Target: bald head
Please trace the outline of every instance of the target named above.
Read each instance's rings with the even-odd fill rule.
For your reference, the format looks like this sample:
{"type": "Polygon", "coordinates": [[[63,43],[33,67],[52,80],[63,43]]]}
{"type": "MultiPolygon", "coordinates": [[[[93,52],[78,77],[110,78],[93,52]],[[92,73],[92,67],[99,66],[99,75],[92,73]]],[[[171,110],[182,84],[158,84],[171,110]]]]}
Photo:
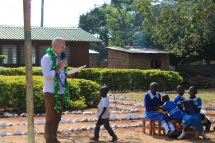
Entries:
{"type": "Polygon", "coordinates": [[[52,47],[53,51],[57,54],[60,54],[65,51],[65,42],[62,38],[56,37],[58,38],[53,39],[52,43],[52,47]]]}

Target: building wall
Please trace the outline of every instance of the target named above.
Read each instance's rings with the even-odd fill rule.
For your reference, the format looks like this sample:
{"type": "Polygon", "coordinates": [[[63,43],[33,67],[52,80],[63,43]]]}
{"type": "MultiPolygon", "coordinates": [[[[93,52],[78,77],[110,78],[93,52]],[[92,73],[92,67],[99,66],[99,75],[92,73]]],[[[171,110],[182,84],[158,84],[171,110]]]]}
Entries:
{"type": "MultiPolygon", "coordinates": [[[[73,67],[77,67],[81,66],[86,65],[86,67],[89,67],[89,42],[70,42],[66,41],[66,54],[68,62],[68,65],[73,67]]],[[[23,48],[24,42],[25,41],[9,40],[0,40],[0,54],[3,54],[3,46],[11,45],[9,46],[16,50],[15,51],[15,52],[8,49],[8,53],[13,53],[9,56],[11,57],[12,54],[14,61],[11,61],[12,58],[10,59],[8,64],[3,63],[5,64],[2,66],[9,67],[16,67],[23,66],[25,65],[23,60],[24,52],[23,48]]],[[[34,50],[32,50],[32,56],[34,51],[34,57],[32,61],[34,67],[35,66],[40,66],[40,62],[41,58],[46,52],[46,48],[51,47],[51,42],[53,41],[48,40],[46,41],[32,41],[32,48],[33,46],[34,50]],[[34,60],[34,64],[33,62],[34,60]]]]}
{"type": "Polygon", "coordinates": [[[169,70],[169,55],[167,54],[161,54],[163,53],[155,54],[137,53],[131,53],[120,51],[108,49],[108,67],[111,68],[121,68],[138,69],[151,69],[151,61],[154,60],[160,60],[161,62],[161,70],[169,70]]]}
{"type": "Polygon", "coordinates": [[[108,68],[129,68],[129,54],[125,52],[119,51],[108,49],[108,68]]]}
{"type": "Polygon", "coordinates": [[[98,64],[97,53],[90,53],[89,56],[89,67],[92,68],[97,68],[98,66],[98,64]]]}

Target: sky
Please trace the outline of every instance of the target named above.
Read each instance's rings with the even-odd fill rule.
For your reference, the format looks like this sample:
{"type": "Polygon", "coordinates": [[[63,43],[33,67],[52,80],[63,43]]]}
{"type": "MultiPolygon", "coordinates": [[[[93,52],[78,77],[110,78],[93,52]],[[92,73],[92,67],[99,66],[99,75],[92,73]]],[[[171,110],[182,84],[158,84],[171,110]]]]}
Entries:
{"type": "MultiPolygon", "coordinates": [[[[44,18],[43,27],[76,27],[78,26],[79,16],[89,11],[95,7],[93,6],[100,6],[105,2],[109,2],[109,0],[44,0],[44,18]]],[[[23,0],[0,0],[0,25],[5,25],[22,26],[24,25],[23,18],[23,0]]],[[[41,1],[43,0],[32,0],[31,5],[31,26],[40,26],[41,20],[41,1]]]]}

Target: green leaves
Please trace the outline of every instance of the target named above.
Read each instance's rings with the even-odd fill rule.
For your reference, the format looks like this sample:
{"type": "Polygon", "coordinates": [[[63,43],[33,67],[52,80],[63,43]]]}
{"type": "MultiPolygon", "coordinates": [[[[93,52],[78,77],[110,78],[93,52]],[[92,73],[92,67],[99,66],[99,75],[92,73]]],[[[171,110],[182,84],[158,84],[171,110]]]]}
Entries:
{"type": "Polygon", "coordinates": [[[208,44],[209,41],[213,41],[213,37],[215,34],[215,28],[214,24],[215,18],[214,19],[215,3],[211,0],[206,0],[184,1],[160,0],[159,2],[154,0],[137,0],[137,7],[139,7],[139,12],[143,15],[144,19],[142,28],[144,33],[148,32],[152,35],[151,38],[155,41],[154,44],[160,44],[164,45],[165,49],[171,51],[179,56],[183,56],[183,54],[187,54],[191,52],[194,55],[203,54],[201,48],[205,48],[202,45],[208,44]]]}

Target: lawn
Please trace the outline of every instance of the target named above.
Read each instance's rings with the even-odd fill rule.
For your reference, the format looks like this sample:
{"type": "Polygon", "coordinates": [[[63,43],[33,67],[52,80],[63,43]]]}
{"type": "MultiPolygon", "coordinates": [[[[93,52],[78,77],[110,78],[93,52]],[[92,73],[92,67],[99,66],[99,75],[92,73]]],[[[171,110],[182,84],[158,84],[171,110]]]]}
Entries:
{"type": "MultiPolygon", "coordinates": [[[[197,95],[199,97],[202,99],[203,104],[207,104],[207,105],[211,103],[215,103],[215,89],[199,89],[197,95]]],[[[128,98],[143,100],[144,96],[147,93],[145,92],[131,92],[129,93],[119,93],[115,94],[117,93],[113,94],[117,96],[121,96],[130,97],[128,98]]],[[[161,92],[161,95],[166,94],[168,94],[171,100],[175,99],[174,98],[177,94],[178,93],[174,93],[172,90],[172,92],[167,92],[165,93],[161,92]]],[[[184,96],[185,98],[189,97],[189,94],[186,92],[185,92],[184,96]]],[[[184,90],[186,91],[188,90],[184,90]]],[[[110,94],[112,94],[111,92],[110,94]]]]}

